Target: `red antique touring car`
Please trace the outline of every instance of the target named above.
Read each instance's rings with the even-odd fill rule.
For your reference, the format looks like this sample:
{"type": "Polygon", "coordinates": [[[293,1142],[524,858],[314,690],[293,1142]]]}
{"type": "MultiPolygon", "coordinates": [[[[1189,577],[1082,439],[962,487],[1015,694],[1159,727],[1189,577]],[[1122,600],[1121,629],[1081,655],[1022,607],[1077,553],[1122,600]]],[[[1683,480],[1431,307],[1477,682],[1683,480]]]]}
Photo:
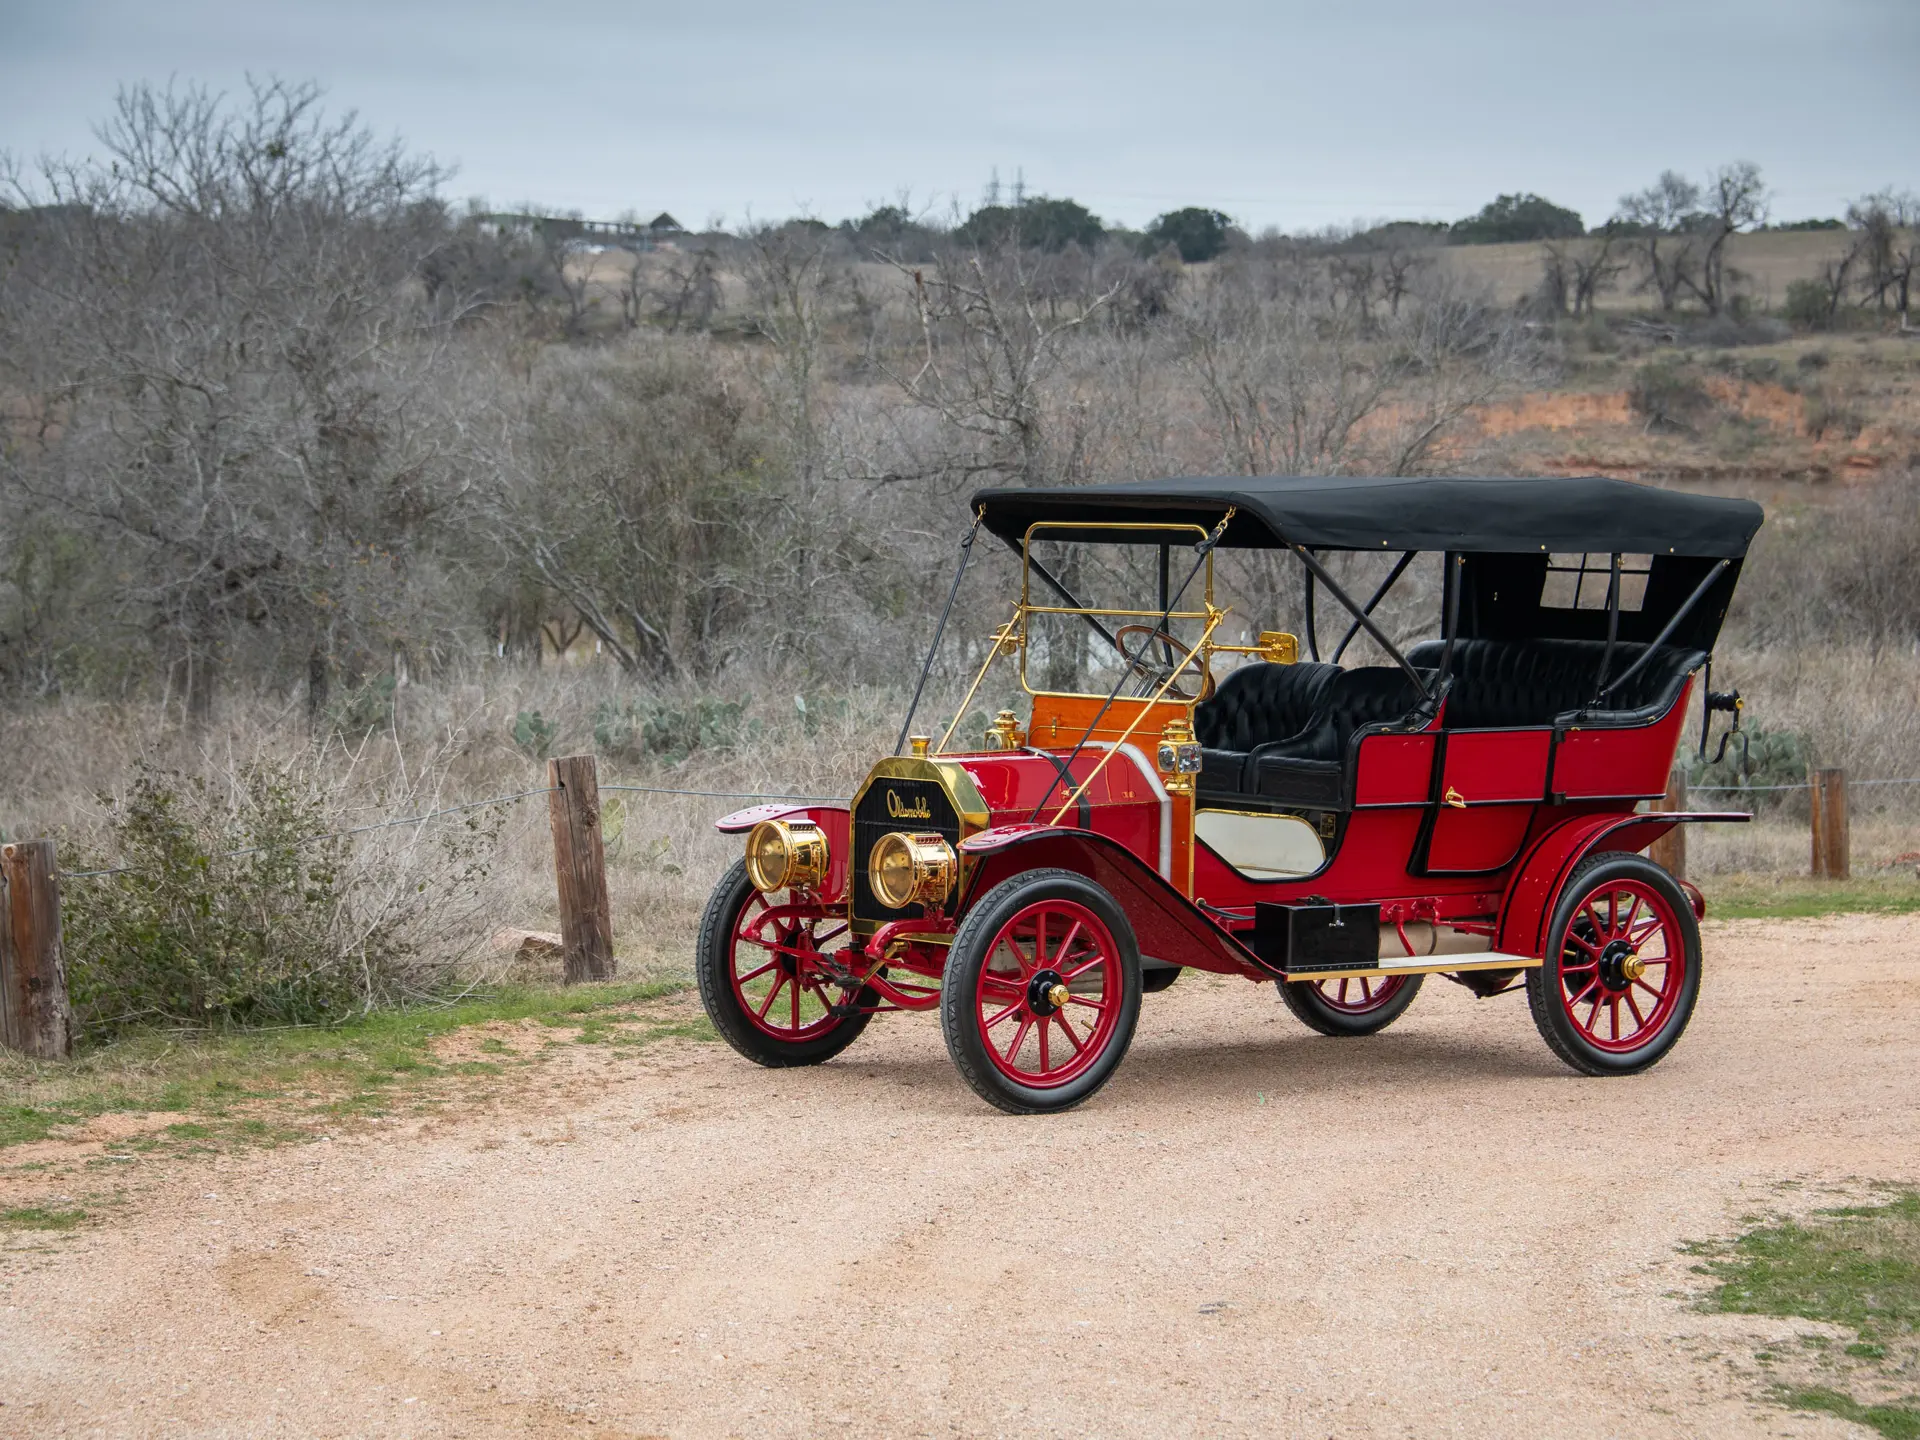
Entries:
{"type": "MultiPolygon", "coordinates": [[[[980,493],[975,520],[1020,555],[1022,590],[957,715],[963,718],[998,660],[1030,699],[1026,715],[1002,708],[978,745],[906,734],[844,807],[764,805],[726,817],[719,828],[746,834],[745,854],[714,891],[700,931],[697,977],[711,1021],[740,1053],[766,1066],[814,1064],[840,1053],[880,1010],[939,1009],[951,1058],[983,1099],[1014,1113],[1067,1109],[1101,1087],[1129,1047],[1143,993],[1164,989],[1187,967],[1273,982],[1293,1014],[1325,1035],[1370,1035],[1402,1015],[1431,972],[1489,996],[1523,980],[1538,1031],[1564,1062],[1590,1075],[1633,1073],[1657,1062],[1682,1035],[1700,985],[1699,894],[1639,852],[1677,824],[1748,817],[1643,811],[1664,792],[1694,692],[1762,514],[1756,505],[1598,479],[1223,478],[980,493]],[[1235,603],[1260,604],[1257,578],[1297,561],[1302,637],[1252,628],[1216,603],[1215,562],[1248,569],[1235,603]],[[1406,592],[1382,609],[1398,584],[1430,597],[1426,639],[1406,646],[1406,592]],[[1314,612],[1326,596],[1346,611],[1341,638],[1323,655],[1314,612]],[[1364,603],[1340,584],[1370,569],[1385,574],[1364,603]],[[1342,668],[1355,640],[1387,663],[1342,668]]],[[[1703,695],[1703,725],[1737,695],[1703,695]]]]}

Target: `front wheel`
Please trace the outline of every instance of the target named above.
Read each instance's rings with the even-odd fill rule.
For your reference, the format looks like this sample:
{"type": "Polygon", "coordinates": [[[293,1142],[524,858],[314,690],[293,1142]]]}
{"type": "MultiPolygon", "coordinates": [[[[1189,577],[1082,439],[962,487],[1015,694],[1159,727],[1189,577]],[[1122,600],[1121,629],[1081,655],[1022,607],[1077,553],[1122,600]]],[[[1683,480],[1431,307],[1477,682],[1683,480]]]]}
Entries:
{"type": "Polygon", "coordinates": [[[1550,1048],[1573,1069],[1591,1075],[1632,1074],[1652,1066],[1672,1048],[1686,1027],[1697,997],[1702,965],[1698,925],[1685,893],[1666,869],[1635,853],[1603,852],[1584,860],[1568,881],[1551,920],[1544,963],[1526,975],[1529,1004],[1538,1029],[1550,1048]]]}
{"type": "Polygon", "coordinates": [[[969,913],[953,939],[942,984],[940,1011],[944,1036],[957,1070],[978,1095],[1005,1112],[1022,1114],[1062,1111],[1085,1101],[1111,1077],[1131,1041],[1141,1004],[1141,967],[1134,933],[1122,909],[1103,888],[1073,871],[1039,869],[996,885],[969,913]]]}
{"type": "Polygon", "coordinates": [[[763,1066],[778,1067],[817,1064],[836,1056],[858,1037],[872,1017],[865,1011],[835,1014],[844,991],[832,981],[828,958],[848,944],[848,920],[838,911],[787,892],[765,895],[752,885],[744,860],[736,861],[716,887],[703,915],[696,951],[696,975],[703,1005],[717,1032],[743,1056],[763,1066]]]}
{"type": "Polygon", "coordinates": [[[1422,988],[1423,974],[1359,976],[1291,982],[1274,982],[1289,1010],[1305,1025],[1323,1035],[1348,1037],[1370,1035],[1386,1028],[1404,1013],[1422,988]]]}

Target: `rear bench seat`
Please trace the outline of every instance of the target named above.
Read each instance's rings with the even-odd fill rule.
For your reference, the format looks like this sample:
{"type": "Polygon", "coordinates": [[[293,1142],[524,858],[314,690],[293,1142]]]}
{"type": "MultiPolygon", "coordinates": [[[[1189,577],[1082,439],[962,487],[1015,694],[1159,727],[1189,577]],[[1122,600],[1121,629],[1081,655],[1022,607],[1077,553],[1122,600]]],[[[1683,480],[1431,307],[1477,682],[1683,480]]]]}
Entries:
{"type": "MultiPolygon", "coordinates": [[[[1548,725],[1578,710],[1592,698],[1605,645],[1602,641],[1570,640],[1500,641],[1476,639],[1457,642],[1451,668],[1452,682],[1442,723],[1449,729],[1490,729],[1548,725]]],[[[1707,660],[1706,652],[1663,646],[1642,671],[1607,697],[1604,708],[1588,712],[1581,723],[1598,726],[1647,724],[1674,704],[1688,675],[1707,660]]],[[[1418,668],[1438,670],[1445,642],[1425,641],[1409,652],[1409,662],[1418,668]]],[[[1642,655],[1644,644],[1617,643],[1609,670],[1612,677],[1624,674],[1642,655]]]]}
{"type": "MultiPolygon", "coordinates": [[[[1222,680],[1214,698],[1195,707],[1195,733],[1203,748],[1203,767],[1198,786],[1200,803],[1228,804],[1250,796],[1315,810],[1344,807],[1344,763],[1350,738],[1360,727],[1399,720],[1413,710],[1419,694],[1412,680],[1396,666],[1341,670],[1327,663],[1275,664],[1245,664],[1222,680]]],[[[1549,725],[1581,708],[1593,695],[1605,642],[1577,640],[1497,641],[1475,639],[1456,643],[1444,720],[1448,729],[1494,729],[1549,725]]],[[[1580,722],[1594,726],[1650,724],[1674,703],[1689,674],[1708,658],[1704,652],[1664,646],[1649,664],[1580,722]]],[[[1411,665],[1430,677],[1438,670],[1444,642],[1428,640],[1408,652],[1411,665]]],[[[1616,645],[1610,673],[1624,674],[1646,647],[1623,643],[1616,645]]]]}

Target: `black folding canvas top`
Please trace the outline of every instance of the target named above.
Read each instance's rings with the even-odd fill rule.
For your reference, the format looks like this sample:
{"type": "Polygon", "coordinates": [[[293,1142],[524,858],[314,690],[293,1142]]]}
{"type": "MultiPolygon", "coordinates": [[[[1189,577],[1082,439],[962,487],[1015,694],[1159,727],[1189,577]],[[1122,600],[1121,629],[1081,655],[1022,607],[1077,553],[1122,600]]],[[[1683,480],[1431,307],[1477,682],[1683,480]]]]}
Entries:
{"type": "MultiPolygon", "coordinates": [[[[1463,552],[1467,553],[1586,552],[1742,558],[1762,521],[1762,508],[1752,501],[1696,495],[1601,477],[1226,477],[1189,477],[1065,488],[999,488],[980,491],[973,498],[991,532],[1015,545],[1035,522],[1216,524],[1230,506],[1238,509],[1221,543],[1235,548],[1272,548],[1294,543],[1311,549],[1463,552]]],[[[1053,531],[1050,538],[1075,539],[1071,531],[1053,531]]],[[[1088,534],[1079,538],[1113,540],[1113,534],[1088,534]]],[[[1165,538],[1141,531],[1143,542],[1165,538]]]]}

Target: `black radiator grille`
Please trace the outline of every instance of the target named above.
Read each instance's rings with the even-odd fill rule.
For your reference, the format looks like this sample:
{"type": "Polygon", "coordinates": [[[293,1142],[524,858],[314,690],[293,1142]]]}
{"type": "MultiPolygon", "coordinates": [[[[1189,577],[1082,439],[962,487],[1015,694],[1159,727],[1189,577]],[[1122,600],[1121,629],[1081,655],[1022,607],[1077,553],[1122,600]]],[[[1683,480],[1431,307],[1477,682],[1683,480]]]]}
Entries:
{"type": "Polygon", "coordinates": [[[938,833],[957,849],[960,837],[959,815],[951,799],[939,782],[922,779],[875,778],[856,806],[852,819],[852,852],[848,869],[852,892],[852,914],[855,919],[882,922],[907,918],[915,909],[892,910],[885,907],[873,896],[867,880],[868,858],[873,847],[883,835],[895,831],[938,833]],[[928,817],[924,819],[916,812],[924,805],[928,817]]]}

